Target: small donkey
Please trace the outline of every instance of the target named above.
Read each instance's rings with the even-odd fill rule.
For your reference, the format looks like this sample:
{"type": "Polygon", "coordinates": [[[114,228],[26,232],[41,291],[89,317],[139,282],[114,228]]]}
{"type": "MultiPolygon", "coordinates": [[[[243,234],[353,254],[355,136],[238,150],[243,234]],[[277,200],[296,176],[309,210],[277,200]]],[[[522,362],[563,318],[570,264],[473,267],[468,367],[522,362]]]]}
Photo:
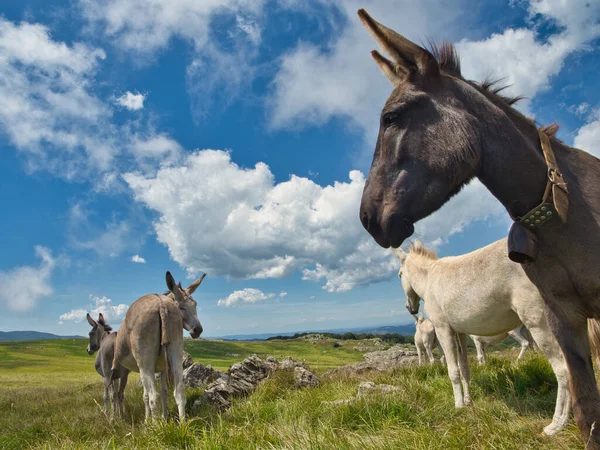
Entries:
{"type": "Polygon", "coordinates": [[[88,354],[92,355],[98,351],[95,362],[96,371],[102,376],[104,384],[104,412],[108,412],[108,401],[110,396],[112,403],[111,416],[116,413],[122,416],[124,415],[123,402],[124,391],[127,384],[128,375],[130,371],[126,368],[120,365],[113,376],[114,380],[111,380],[112,368],[117,332],[111,333],[112,328],[106,323],[101,312],[97,322],[93,320],[91,316],[87,313],[87,321],[93,327],[89,334],[89,344],[87,348],[88,354]]]}

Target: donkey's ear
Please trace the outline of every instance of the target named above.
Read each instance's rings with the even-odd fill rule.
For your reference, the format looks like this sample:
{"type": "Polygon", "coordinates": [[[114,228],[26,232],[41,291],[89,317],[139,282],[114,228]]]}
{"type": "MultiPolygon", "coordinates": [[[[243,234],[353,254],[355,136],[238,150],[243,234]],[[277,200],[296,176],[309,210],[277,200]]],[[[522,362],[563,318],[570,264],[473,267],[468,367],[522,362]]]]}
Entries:
{"type": "Polygon", "coordinates": [[[405,260],[406,260],[407,256],[406,252],[399,247],[397,248],[390,247],[392,252],[403,264],[405,260]]]}
{"type": "Polygon", "coordinates": [[[88,312],[86,316],[88,322],[91,326],[95,328],[98,325],[96,321],[95,322],[88,312]]]}
{"type": "Polygon", "coordinates": [[[166,283],[168,290],[172,293],[173,293],[175,300],[179,302],[183,299],[182,293],[180,288],[169,271],[167,271],[166,274],[166,283]]]}
{"type": "Polygon", "coordinates": [[[104,317],[102,313],[99,313],[99,316],[98,323],[103,324],[105,323],[105,321],[104,317]]]}
{"type": "Polygon", "coordinates": [[[206,277],[206,273],[204,273],[201,277],[192,283],[186,288],[186,293],[191,296],[200,285],[205,277],[206,277]]]}
{"type": "Polygon", "coordinates": [[[168,270],[166,273],[166,284],[169,291],[172,292],[177,286],[177,285],[172,275],[168,270]]]}
{"type": "Polygon", "coordinates": [[[388,60],[376,51],[371,52],[375,61],[386,76],[394,85],[401,81],[409,75],[414,73],[422,75],[436,76],[440,73],[439,66],[435,58],[430,52],[376,21],[364,10],[364,9],[360,9],[357,14],[363,24],[379,44],[390,56],[392,61],[388,60]]]}

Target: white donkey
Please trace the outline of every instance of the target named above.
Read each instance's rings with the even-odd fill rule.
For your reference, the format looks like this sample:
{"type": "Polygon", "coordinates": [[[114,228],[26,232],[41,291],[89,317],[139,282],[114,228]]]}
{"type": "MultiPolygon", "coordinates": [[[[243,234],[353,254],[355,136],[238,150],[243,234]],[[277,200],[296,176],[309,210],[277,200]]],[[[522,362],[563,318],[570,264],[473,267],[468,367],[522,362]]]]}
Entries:
{"type": "Polygon", "coordinates": [[[486,345],[495,344],[502,342],[509,336],[519,343],[521,347],[520,353],[517,358],[517,361],[521,360],[529,348],[535,349],[536,345],[530,334],[525,326],[522,325],[506,333],[503,333],[496,336],[482,336],[470,335],[475,345],[477,353],[477,358],[479,365],[484,365],[487,361],[486,345]]]}
{"type": "Polygon", "coordinates": [[[440,362],[444,365],[445,360],[443,351],[436,336],[434,327],[429,319],[424,319],[422,315],[419,316],[413,315],[416,321],[416,331],[414,336],[415,344],[417,350],[419,365],[422,365],[422,356],[424,352],[427,357],[430,365],[436,361],[433,354],[433,348],[436,347],[440,350],[440,362]]]}
{"type": "Polygon", "coordinates": [[[423,299],[425,312],[434,325],[447,362],[448,372],[453,388],[456,408],[460,408],[472,403],[469,388],[470,375],[466,352],[468,335],[492,336],[512,330],[522,323],[526,325],[540,349],[547,357],[555,373],[558,384],[557,398],[552,422],[544,428],[545,435],[553,435],[563,428],[568,420],[570,408],[570,395],[568,387],[568,370],[559,346],[551,332],[544,313],[544,301],[537,289],[526,276],[520,264],[511,262],[507,256],[506,238],[466,255],[438,259],[434,252],[426,250],[417,239],[407,254],[400,249],[393,251],[402,263],[400,274],[407,301],[406,307],[412,315],[418,312],[420,299],[423,299]],[[454,345],[458,342],[459,352],[454,345]]]}
{"type": "Polygon", "coordinates": [[[185,405],[186,401],[182,367],[183,351],[183,328],[187,330],[193,338],[198,338],[203,330],[197,315],[196,307],[197,303],[191,296],[204,279],[205,274],[184,290],[180,284],[176,284],[170,272],[166,272],[166,283],[169,291],[163,295],[157,294],[145,295],[132,303],[117,334],[113,364],[113,371],[117,370],[119,363],[131,371],[139,372],[143,388],[146,420],[156,415],[158,396],[155,383],[155,372],[161,372],[161,397],[164,417],[166,418],[168,410],[167,387],[171,374],[174,385],[174,394],[178,409],[180,421],[185,421],[185,405]]]}

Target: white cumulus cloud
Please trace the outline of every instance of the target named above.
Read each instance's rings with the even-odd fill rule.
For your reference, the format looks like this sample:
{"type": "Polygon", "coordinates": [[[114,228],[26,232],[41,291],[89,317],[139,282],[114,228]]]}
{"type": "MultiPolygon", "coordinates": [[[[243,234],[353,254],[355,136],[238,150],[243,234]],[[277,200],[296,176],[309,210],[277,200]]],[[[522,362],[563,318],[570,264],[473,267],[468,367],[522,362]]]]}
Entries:
{"type": "Polygon", "coordinates": [[[145,264],[146,262],[145,258],[142,257],[136,254],[137,255],[132,256],[131,259],[132,262],[137,263],[145,264]]]}
{"type": "Polygon", "coordinates": [[[495,33],[488,38],[480,41],[463,40],[457,44],[461,56],[462,70],[464,77],[481,81],[487,77],[502,78],[502,83],[509,86],[505,92],[514,95],[523,95],[528,97],[517,106],[527,112],[529,108],[528,102],[538,93],[548,88],[550,79],[561,71],[566,57],[576,51],[584,51],[588,49],[586,45],[592,40],[600,36],[600,27],[598,23],[600,16],[600,3],[583,0],[575,0],[567,2],[560,0],[531,0],[529,4],[529,12],[531,19],[539,18],[555,23],[561,27],[561,31],[552,35],[545,41],[541,39],[534,26],[527,28],[506,29],[501,33],[495,33]]]}
{"type": "MultiPolygon", "coordinates": [[[[507,29],[480,40],[465,39],[465,16],[460,16],[460,12],[472,7],[469,3],[456,0],[450,2],[431,0],[418,2],[377,0],[366,5],[360,1],[349,0],[338,4],[345,21],[341,34],[330,42],[319,46],[303,42],[282,57],[270,101],[272,109],[271,123],[275,128],[298,127],[323,124],[334,117],[345,117],[362,128],[368,142],[375,142],[381,108],[392,89],[371,60],[369,51],[378,46],[356,17],[356,9],[364,6],[378,20],[418,43],[427,38],[463,38],[457,44],[461,57],[463,73],[466,78],[482,81],[489,76],[502,79],[505,83],[511,85],[506,92],[515,95],[524,95],[528,98],[517,106],[529,113],[529,100],[548,87],[551,78],[560,72],[567,57],[575,52],[590,50],[589,43],[600,35],[600,3],[586,0],[532,0],[527,2],[529,19],[524,27],[507,29]],[[540,21],[558,25],[558,31],[546,39],[538,33],[540,21]]],[[[373,154],[369,152],[362,158],[367,159],[373,154]]]]}
{"type": "MultiPolygon", "coordinates": [[[[292,175],[289,180],[277,183],[267,164],[258,163],[252,168],[241,168],[232,161],[230,153],[214,150],[203,150],[188,155],[182,166],[163,167],[154,176],[136,173],[125,174],[124,178],[134,192],[135,199],[158,213],[154,228],[159,241],[167,246],[172,258],[191,273],[204,272],[236,278],[283,278],[300,269],[304,279],[323,283],[324,289],[332,292],[349,290],[357,286],[387,279],[397,272],[397,263],[389,251],[380,248],[361,226],[358,213],[365,177],[360,171],[350,171],[348,181],[322,187],[309,179],[292,175]]],[[[471,222],[501,215],[504,210],[479,183],[473,183],[446,206],[447,213],[435,215],[419,224],[416,232],[428,242],[460,232],[464,226],[471,222]]]]}
{"type": "Polygon", "coordinates": [[[40,265],[36,267],[32,266],[24,266],[16,267],[7,271],[0,271],[0,304],[4,305],[13,311],[20,312],[24,312],[31,311],[37,304],[40,299],[52,295],[54,291],[50,279],[57,262],[48,248],[41,246],[36,246],[35,249],[36,256],[41,259],[40,265]]]}
{"type": "Polygon", "coordinates": [[[76,323],[80,323],[84,321],[88,312],[96,320],[101,312],[108,323],[113,322],[119,322],[124,318],[128,308],[128,305],[124,304],[113,305],[112,300],[104,296],[100,297],[89,295],[90,303],[88,309],[75,309],[60,315],[59,319],[61,324],[65,321],[71,321],[76,323]]]}
{"type": "Polygon", "coordinates": [[[60,172],[71,177],[81,164],[90,160],[95,167],[108,168],[116,150],[110,145],[108,131],[97,126],[110,118],[110,110],[97,98],[89,93],[90,82],[105,54],[103,50],[78,43],[69,46],[62,42],[53,41],[47,28],[42,25],[23,22],[17,25],[0,17],[0,104],[0,128],[15,147],[26,155],[31,170],[54,166],[60,163],[60,172]]]}
{"type": "Polygon", "coordinates": [[[135,94],[129,91],[126,92],[126,93],[116,99],[115,102],[120,105],[130,110],[136,111],[144,108],[144,101],[146,97],[144,94],[138,93],[135,94]]]}
{"type": "Polygon", "coordinates": [[[138,60],[152,60],[157,53],[167,48],[175,38],[192,45],[191,58],[187,70],[187,87],[192,99],[192,108],[195,116],[201,116],[220,106],[225,105],[253,80],[253,63],[261,37],[261,25],[258,21],[264,13],[265,0],[212,0],[208,1],[186,0],[154,0],[149,4],[145,4],[141,15],[139,0],[80,0],[81,10],[91,27],[99,30],[121,50],[134,54],[138,60]]]}
{"type": "MultiPolygon", "coordinates": [[[[23,22],[17,24],[0,17],[0,127],[0,131],[11,145],[19,151],[26,163],[29,171],[47,171],[71,180],[83,176],[99,177],[98,191],[115,186],[114,170],[134,163],[167,162],[178,155],[179,145],[163,133],[155,133],[144,121],[133,121],[118,126],[113,120],[114,105],[98,98],[96,76],[106,56],[104,50],[79,42],[70,45],[53,39],[49,28],[45,25],[23,22]]],[[[143,106],[143,95],[128,92],[117,101],[127,107],[137,109],[143,106]]]]}
{"type": "Polygon", "coordinates": [[[267,294],[258,289],[252,288],[246,288],[242,290],[237,290],[232,293],[228,297],[218,300],[218,306],[224,306],[229,307],[238,306],[241,304],[255,303],[261,301],[267,300],[276,296],[272,293],[267,294]]]}
{"type": "Polygon", "coordinates": [[[339,25],[342,32],[324,45],[316,45],[303,42],[282,57],[279,71],[274,80],[274,90],[270,102],[272,109],[271,123],[275,128],[298,127],[309,125],[321,125],[333,117],[345,117],[362,128],[369,142],[374,142],[378,127],[380,110],[390,91],[390,86],[371,59],[369,52],[378,46],[355,15],[358,9],[364,7],[377,19],[416,41],[429,37],[447,37],[456,33],[460,12],[466,3],[460,0],[441,1],[437,0],[414,1],[376,0],[367,4],[359,0],[348,0],[336,3],[344,23],[339,25]]]}
{"type": "Polygon", "coordinates": [[[578,130],[577,134],[574,139],[574,147],[585,151],[599,158],[600,158],[600,109],[595,111],[594,111],[589,122],[578,130]]]}

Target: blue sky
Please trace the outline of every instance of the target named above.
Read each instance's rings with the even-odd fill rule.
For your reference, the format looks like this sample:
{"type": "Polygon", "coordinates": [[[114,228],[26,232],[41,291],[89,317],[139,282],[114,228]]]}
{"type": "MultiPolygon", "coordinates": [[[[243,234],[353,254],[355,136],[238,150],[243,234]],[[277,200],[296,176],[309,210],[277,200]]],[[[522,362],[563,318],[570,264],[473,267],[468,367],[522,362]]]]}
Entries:
{"type": "MultiPolygon", "coordinates": [[[[331,2],[327,1],[155,0],[143,11],[134,0],[77,0],[49,2],[0,2],[0,172],[3,215],[0,225],[0,330],[33,329],[63,334],[86,333],[85,311],[103,312],[116,327],[130,303],[145,293],[165,291],[164,272],[168,269],[185,284],[204,271],[209,275],[195,295],[206,336],[410,323],[397,277],[398,263],[389,252],[378,248],[358,221],[359,200],[374,148],[380,109],[391,89],[368,55],[377,46],[356,19],[356,9],[366,7],[373,16],[415,41],[448,39],[457,43],[465,77],[479,81],[489,75],[506,78],[510,92],[527,96],[517,107],[542,123],[559,122],[559,137],[568,143],[600,156],[600,50],[600,6],[599,2],[550,0],[469,2],[461,0],[331,2]]],[[[476,181],[436,214],[417,225],[417,235],[443,255],[464,253],[506,236],[509,223],[504,209],[476,181]]]]}

